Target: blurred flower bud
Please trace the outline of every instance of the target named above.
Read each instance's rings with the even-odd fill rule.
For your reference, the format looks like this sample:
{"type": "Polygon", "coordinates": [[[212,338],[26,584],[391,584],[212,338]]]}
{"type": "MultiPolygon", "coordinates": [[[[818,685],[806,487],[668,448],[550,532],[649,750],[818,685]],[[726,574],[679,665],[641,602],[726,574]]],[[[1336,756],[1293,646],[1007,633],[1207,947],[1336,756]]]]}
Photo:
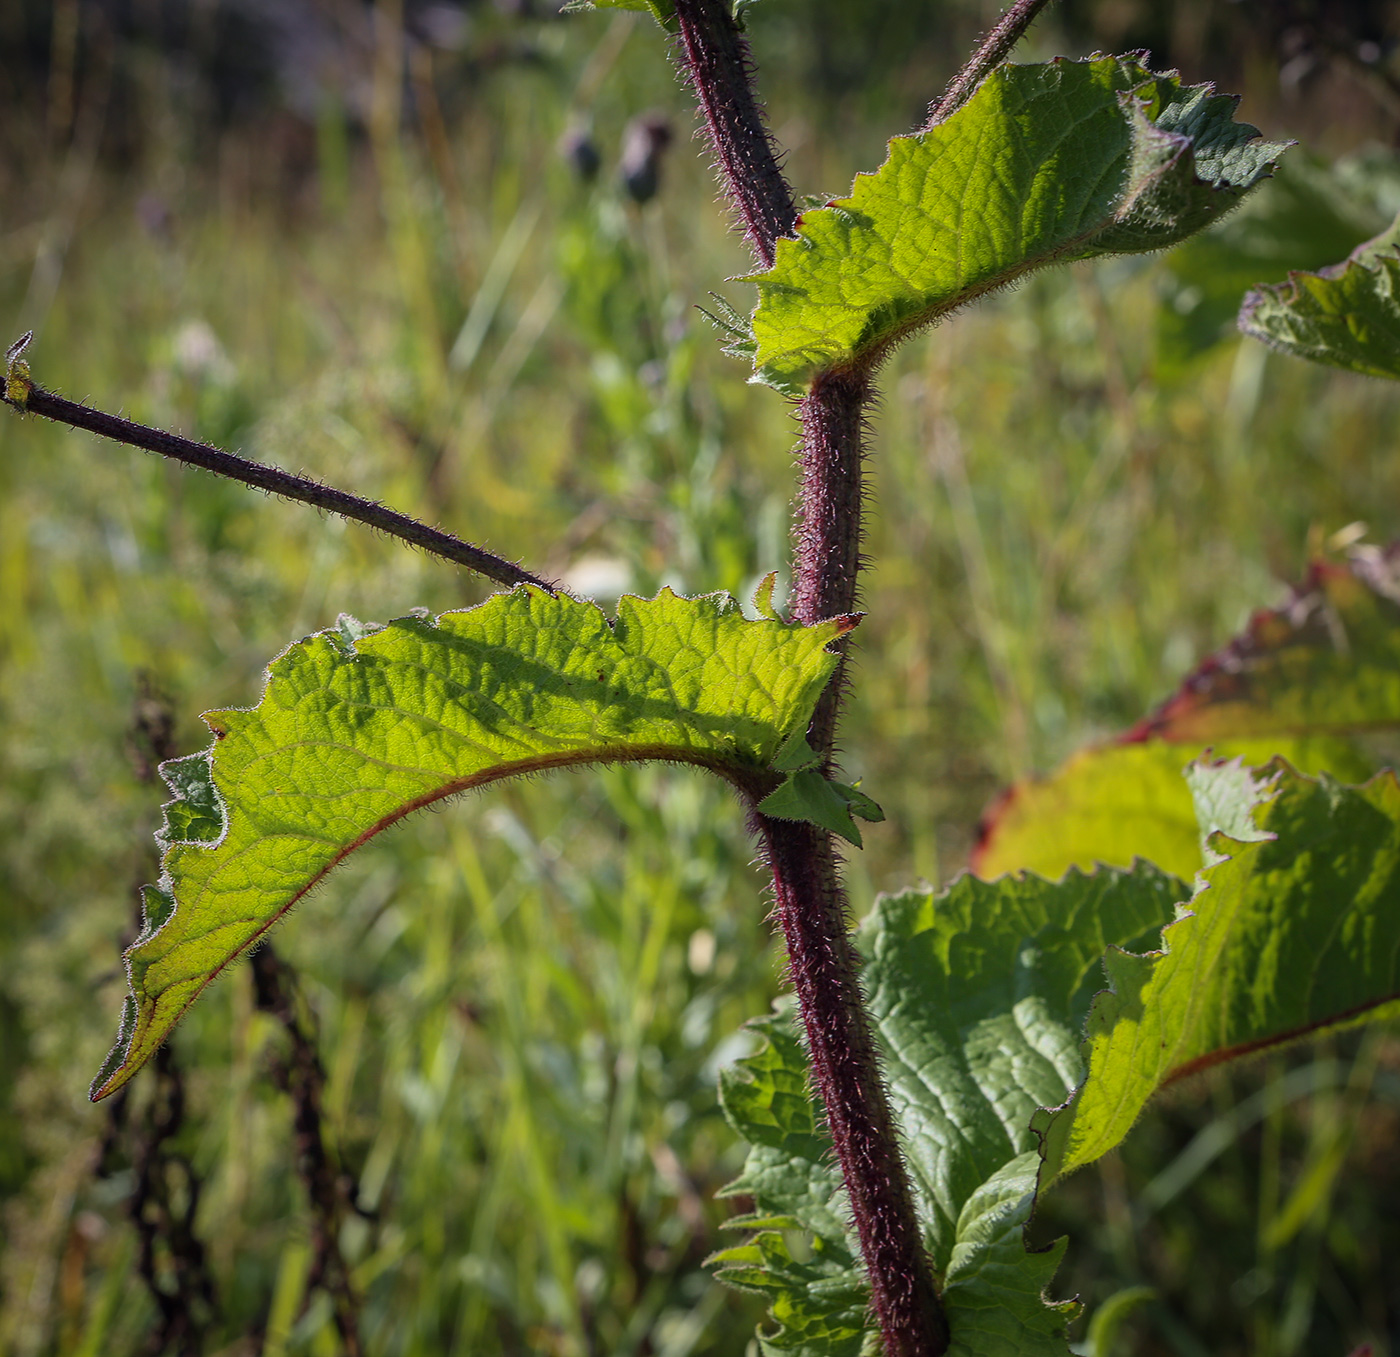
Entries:
{"type": "Polygon", "coordinates": [[[435,3],[411,12],[413,28],[430,46],[444,51],[455,52],[465,50],[470,36],[470,21],[463,7],[457,4],[435,3]]]}
{"type": "Polygon", "coordinates": [[[660,114],[652,113],[639,116],[629,123],[624,134],[620,172],[625,191],[637,204],[644,204],[654,197],[659,187],[661,160],[673,137],[670,121],[660,114]]]}
{"type": "Polygon", "coordinates": [[[168,205],[162,197],[147,191],[139,197],[135,206],[135,215],[142,228],[150,235],[159,239],[168,240],[172,235],[172,214],[168,205]]]}
{"type": "Polygon", "coordinates": [[[595,180],[601,164],[601,154],[588,129],[582,126],[575,126],[565,133],[559,144],[559,151],[581,180],[587,183],[595,180]]]}

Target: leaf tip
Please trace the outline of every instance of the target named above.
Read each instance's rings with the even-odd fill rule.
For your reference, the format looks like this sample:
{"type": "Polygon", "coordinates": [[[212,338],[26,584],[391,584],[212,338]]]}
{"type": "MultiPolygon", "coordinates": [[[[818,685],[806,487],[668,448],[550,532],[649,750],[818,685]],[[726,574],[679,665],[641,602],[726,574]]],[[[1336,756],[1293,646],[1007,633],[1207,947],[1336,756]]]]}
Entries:
{"type": "Polygon", "coordinates": [[[771,621],[787,622],[772,602],[778,578],[778,570],[772,570],[759,582],[752,599],[753,608],[764,618],[771,621]]]}
{"type": "Polygon", "coordinates": [[[89,1100],[94,1103],[100,1102],[115,1092],[130,1079],[135,1072],[135,1068],[127,1068],[127,1058],[135,1028],[137,1012],[135,998],[128,994],[124,1000],[117,1038],[89,1088],[89,1100]]]}
{"type": "Polygon", "coordinates": [[[32,386],[29,367],[22,356],[34,337],[31,328],[8,348],[6,355],[6,367],[4,379],[4,399],[21,412],[25,411],[32,386]]]}

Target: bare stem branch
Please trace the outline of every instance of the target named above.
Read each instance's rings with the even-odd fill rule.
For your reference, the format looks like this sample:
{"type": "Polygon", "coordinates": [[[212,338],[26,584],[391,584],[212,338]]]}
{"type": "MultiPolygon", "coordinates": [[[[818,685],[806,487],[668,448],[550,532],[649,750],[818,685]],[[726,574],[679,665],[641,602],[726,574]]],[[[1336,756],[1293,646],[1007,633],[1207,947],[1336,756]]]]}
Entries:
{"type": "Polygon", "coordinates": [[[991,71],[1005,59],[1050,0],[1017,0],[1005,12],[950,83],[942,96],[930,105],[927,120],[919,130],[926,131],[942,122],[967,100],[991,71]]]}
{"type": "Polygon", "coordinates": [[[40,387],[12,367],[1,401],[22,412],[34,414],[173,459],[370,526],[442,558],[468,568],[506,587],[529,583],[553,594],[557,586],[490,552],[377,503],[302,476],[295,475],[176,435],[144,426],[68,400],[40,387]]]}

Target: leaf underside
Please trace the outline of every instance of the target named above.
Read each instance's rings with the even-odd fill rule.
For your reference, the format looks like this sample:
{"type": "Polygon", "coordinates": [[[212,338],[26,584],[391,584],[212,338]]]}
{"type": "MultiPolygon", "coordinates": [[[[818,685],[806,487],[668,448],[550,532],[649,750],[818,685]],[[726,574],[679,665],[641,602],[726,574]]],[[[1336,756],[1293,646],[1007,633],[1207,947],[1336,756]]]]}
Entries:
{"type": "MultiPolygon", "coordinates": [[[[961,1357],[1067,1357],[1065,1327],[1076,1307],[1044,1298],[1065,1245],[1028,1253],[1022,1238],[1038,1187],[1118,1145],[1151,1095],[1170,1079],[1208,1063],[1378,1012],[1400,989],[1400,790],[1389,773],[1358,789],[1306,778],[1280,763],[1258,778],[1234,763],[1197,766],[1192,775],[1198,806],[1217,858],[1184,911],[1180,883],[1150,864],[1067,873],[1059,883],[1021,874],[987,882],[965,875],[941,895],[913,891],[881,898],[860,933],[865,985],[882,1044],[892,1099],[930,1256],[942,1277],[954,1353],[961,1357]]],[[[753,1145],[743,1174],[728,1191],[752,1197],[755,1210],[732,1224],[754,1232],[746,1242],[715,1257],[720,1277],[769,1297],[773,1327],[759,1335],[764,1352],[819,1357],[878,1352],[845,1199],[826,1135],[807,1096],[803,1050],[786,1019],[758,1024],[766,1046],[721,1079],[721,1100],[732,1123],[753,1145]],[[809,1251],[794,1246],[791,1230],[809,1235],[809,1251]]]]}
{"type": "Polygon", "coordinates": [[[1176,76],[1154,74],[1129,57],[999,67],[952,117],[924,133],[892,139],[887,162],[876,172],[858,176],[850,196],[803,214],[796,238],[778,241],[774,268],[753,278],[760,296],[752,322],[756,378],[790,394],[800,394],[814,372],[876,362],[894,341],[968,301],[1043,265],[1110,254],[1152,251],[1176,244],[1215,220],[1269,173],[1284,145],[1258,141],[1256,128],[1233,121],[1236,99],[1214,94],[1211,86],[1184,86],[1176,76]]]}
{"type": "Polygon", "coordinates": [[[1141,721],[1116,742],[1080,751],[1047,778],[1019,782],[985,815],[972,869],[985,878],[1021,868],[1056,877],[1072,864],[1090,868],[1096,861],[1126,866],[1139,854],[1186,879],[1203,863],[1194,807],[1180,771],[1189,760],[1209,747],[1217,755],[1261,765],[1277,754],[1309,772],[1327,772],[1345,781],[1362,781],[1376,769],[1348,737],[1400,728],[1400,546],[1358,548],[1347,564],[1317,563],[1282,606],[1256,613],[1242,634],[1202,664],[1155,713],[1141,721]]]}
{"type": "Polygon", "coordinates": [[[1345,262],[1313,273],[1293,271],[1284,283],[1257,287],[1246,296],[1239,314],[1239,328],[1246,334],[1290,355],[1365,375],[1400,379],[1400,221],[1399,217],[1385,232],[1355,249],[1345,262]]]}
{"type": "Polygon", "coordinates": [[[292,646],[269,665],[263,698],[255,708],[205,714],[216,739],[211,751],[167,764],[162,770],[176,798],[166,808],[161,883],[145,892],[145,927],[125,956],[131,987],[118,1044],[92,1088],[95,1099],[117,1090],[148,1059],[198,993],[348,853],[414,809],[505,777],[584,763],[663,760],[708,767],[758,795],[781,781],[768,767],[788,741],[799,738],[837,661],[826,647],[854,623],[845,618],[808,628],[745,618],[727,596],[683,600],[665,589],[652,601],[623,597],[613,624],[596,605],[523,587],[433,621],[413,615],[376,628],[347,620],[292,646]]]}

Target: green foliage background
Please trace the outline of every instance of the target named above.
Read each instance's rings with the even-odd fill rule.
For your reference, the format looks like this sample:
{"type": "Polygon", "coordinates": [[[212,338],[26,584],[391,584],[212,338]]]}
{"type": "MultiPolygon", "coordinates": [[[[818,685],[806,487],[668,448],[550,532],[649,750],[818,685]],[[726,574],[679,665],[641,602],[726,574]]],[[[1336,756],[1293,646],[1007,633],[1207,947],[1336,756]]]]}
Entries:
{"type": "MultiPolygon", "coordinates": [[[[370,493],[587,587],[751,592],[785,557],[792,434],[783,403],[723,356],[694,309],[748,264],[717,212],[686,108],[649,25],[604,15],[535,23],[481,13],[474,48],[401,86],[381,73],[360,110],[329,101],[309,124],[265,112],[224,128],[195,119],[152,52],[147,78],[115,82],[127,139],[104,143],[90,71],[68,118],[41,99],[0,129],[0,313],[15,332],[36,324],[35,376],[55,389],[370,493]],[[658,202],[637,210],[615,188],[616,147],[628,117],[666,109],[681,130],[658,202]],[[605,160],[597,186],[579,184],[554,148],[571,115],[587,113],[605,160]]],[[[714,1199],[744,1159],[714,1097],[717,1070],[755,1045],[738,1030],[781,990],[750,845],[730,798],[701,774],[622,769],[506,786],[412,822],[362,853],[277,932],[320,1028],[331,1134],[377,1217],[347,1227],[370,1353],[739,1354],[761,1307],[714,1285],[701,1265],[737,1204],[714,1199]]],[[[847,732],[847,769],[887,810],[848,871],[856,903],[961,866],[982,804],[1005,782],[1129,724],[1329,544],[1400,537],[1395,392],[1225,340],[1182,355],[1161,315],[1193,283],[1179,255],[1047,274],[946,324],[890,365],[871,464],[876,496],[858,695],[847,732]]],[[[478,600],[478,584],[362,532],[62,430],[0,420],[0,1353],[136,1353],[153,1317],[122,1210],[131,1177],[93,1175],[108,1112],[85,1101],[120,1004],[117,950],[130,931],[160,798],[126,748],[144,673],[173,701],[182,753],[205,743],[198,710],[254,702],[267,659],[342,611],[375,619],[478,600]]],[[[1400,1044],[1383,1029],[1196,1082],[1153,1107],[1122,1153],[1055,1190],[1035,1236],[1076,1232],[1056,1293],[1098,1302],[1144,1280],[1162,1295],[1124,1330],[1123,1352],[1290,1354],[1398,1344],[1400,1044]]],[[[191,1104],[180,1146],[205,1181],[198,1217],[227,1320],[211,1352],[336,1352],[322,1302],[302,1311],[307,1215],[292,1166],[290,1108],[265,1075],[274,1035],[240,967],[218,984],[175,1036],[191,1104]]],[[[806,31],[777,3],[751,11],[772,114],[799,189],[842,191],[939,84],[927,68],[855,58],[842,13],[806,31]]],[[[1300,126],[1261,84],[1243,110],[1273,136],[1300,126]]]]}

